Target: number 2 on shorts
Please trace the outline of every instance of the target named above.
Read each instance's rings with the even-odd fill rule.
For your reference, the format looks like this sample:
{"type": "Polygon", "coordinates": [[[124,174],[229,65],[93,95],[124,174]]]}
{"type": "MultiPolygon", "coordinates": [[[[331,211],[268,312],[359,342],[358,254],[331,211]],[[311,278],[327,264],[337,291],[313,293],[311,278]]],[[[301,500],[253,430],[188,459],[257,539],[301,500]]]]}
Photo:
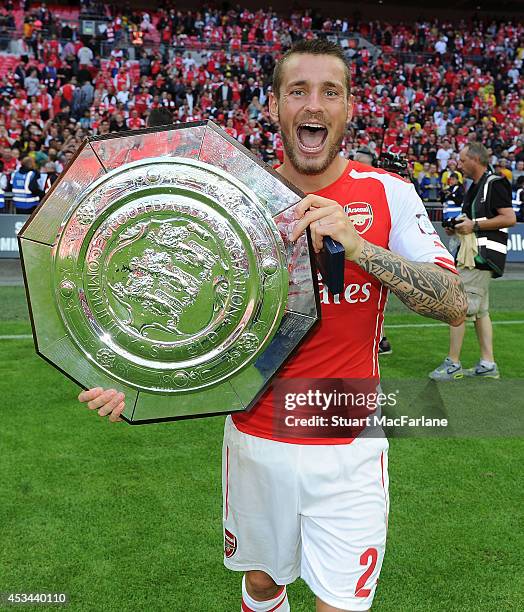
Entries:
{"type": "Polygon", "coordinates": [[[376,548],[368,548],[360,557],[360,565],[364,566],[368,566],[364,573],[362,574],[357,583],[355,591],[355,596],[364,598],[369,596],[371,590],[364,587],[367,581],[375,569],[378,557],[378,553],[376,548]]]}

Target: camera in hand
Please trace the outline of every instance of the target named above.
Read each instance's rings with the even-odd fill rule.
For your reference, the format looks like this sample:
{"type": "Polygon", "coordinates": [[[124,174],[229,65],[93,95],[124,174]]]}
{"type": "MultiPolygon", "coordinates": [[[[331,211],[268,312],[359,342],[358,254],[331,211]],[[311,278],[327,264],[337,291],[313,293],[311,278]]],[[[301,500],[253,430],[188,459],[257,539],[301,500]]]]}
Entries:
{"type": "Polygon", "coordinates": [[[459,215],[448,219],[444,219],[442,222],[442,227],[446,229],[454,230],[456,226],[457,225],[463,221],[466,217],[463,213],[459,215]]]}
{"type": "Polygon", "coordinates": [[[405,178],[411,178],[409,171],[408,161],[401,156],[401,155],[393,153],[389,151],[384,151],[374,162],[375,167],[396,173],[405,178]]]}

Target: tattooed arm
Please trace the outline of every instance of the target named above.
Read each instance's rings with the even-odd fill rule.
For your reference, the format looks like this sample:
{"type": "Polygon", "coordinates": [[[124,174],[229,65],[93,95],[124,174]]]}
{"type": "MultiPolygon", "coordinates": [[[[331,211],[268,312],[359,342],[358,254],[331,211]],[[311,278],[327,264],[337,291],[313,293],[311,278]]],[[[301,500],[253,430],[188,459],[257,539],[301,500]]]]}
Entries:
{"type": "Polygon", "coordinates": [[[440,320],[454,326],[460,325],[464,320],[467,309],[467,301],[460,277],[432,263],[412,262],[385,249],[363,240],[361,246],[360,252],[354,261],[363,269],[381,281],[383,285],[387,287],[408,307],[419,314],[440,320]]]}
{"type": "Polygon", "coordinates": [[[331,200],[314,195],[309,195],[297,206],[297,216],[299,220],[294,229],[291,238],[296,240],[306,227],[310,227],[314,249],[318,252],[322,247],[323,237],[329,235],[344,246],[347,259],[354,262],[388,288],[408,307],[418,313],[457,326],[464,321],[467,309],[467,299],[459,276],[432,263],[413,262],[397,254],[366,241],[359,235],[339,204],[331,200]]]}

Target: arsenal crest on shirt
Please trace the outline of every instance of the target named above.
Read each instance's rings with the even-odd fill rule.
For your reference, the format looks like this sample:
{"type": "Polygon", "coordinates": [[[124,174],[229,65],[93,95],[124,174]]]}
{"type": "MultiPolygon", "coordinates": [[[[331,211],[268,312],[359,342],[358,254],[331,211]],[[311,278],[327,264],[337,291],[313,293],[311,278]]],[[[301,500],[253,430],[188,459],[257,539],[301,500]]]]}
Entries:
{"type": "Polygon", "coordinates": [[[358,234],[362,235],[370,228],[373,222],[373,210],[370,204],[366,202],[353,202],[344,206],[344,210],[353,224],[358,234]]]}

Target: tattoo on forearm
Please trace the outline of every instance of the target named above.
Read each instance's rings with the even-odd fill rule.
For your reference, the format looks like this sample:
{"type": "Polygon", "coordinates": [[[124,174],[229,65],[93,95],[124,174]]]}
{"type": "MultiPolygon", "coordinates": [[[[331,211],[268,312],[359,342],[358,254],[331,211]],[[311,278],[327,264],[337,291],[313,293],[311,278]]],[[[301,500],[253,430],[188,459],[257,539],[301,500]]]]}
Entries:
{"type": "Polygon", "coordinates": [[[365,242],[361,253],[356,263],[366,271],[378,279],[396,295],[404,304],[417,313],[452,324],[463,320],[467,308],[467,299],[460,278],[452,273],[440,268],[436,264],[412,262],[381,247],[365,242]]]}

